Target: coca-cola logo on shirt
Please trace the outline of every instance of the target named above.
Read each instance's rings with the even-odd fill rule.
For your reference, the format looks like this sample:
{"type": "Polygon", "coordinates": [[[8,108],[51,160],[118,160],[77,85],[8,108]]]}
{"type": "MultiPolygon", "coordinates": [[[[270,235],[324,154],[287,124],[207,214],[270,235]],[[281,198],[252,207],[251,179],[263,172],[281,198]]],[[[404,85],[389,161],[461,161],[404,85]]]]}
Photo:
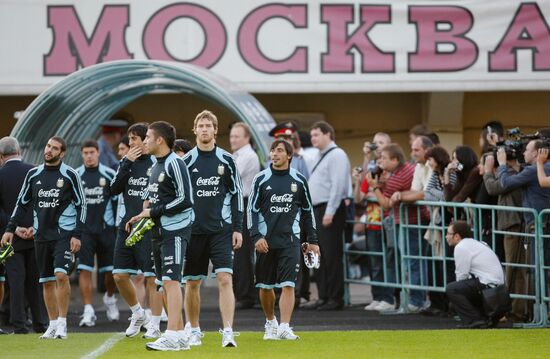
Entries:
{"type": "Polygon", "coordinates": [[[60,193],[60,189],[52,189],[48,190],[40,189],[38,193],[38,197],[45,198],[50,198],[55,197],[55,198],[59,197],[60,193]]]}
{"type": "Polygon", "coordinates": [[[128,183],[129,185],[140,186],[147,186],[148,182],[148,178],[146,177],[139,177],[137,178],[131,177],[128,179],[128,183]]]}
{"type": "Polygon", "coordinates": [[[218,176],[211,176],[213,177],[205,178],[199,177],[196,182],[196,185],[199,186],[218,186],[220,181],[220,177],[218,176]]]}
{"type": "Polygon", "coordinates": [[[279,195],[273,194],[270,199],[271,203],[291,203],[293,200],[293,194],[287,194],[279,195]]]}

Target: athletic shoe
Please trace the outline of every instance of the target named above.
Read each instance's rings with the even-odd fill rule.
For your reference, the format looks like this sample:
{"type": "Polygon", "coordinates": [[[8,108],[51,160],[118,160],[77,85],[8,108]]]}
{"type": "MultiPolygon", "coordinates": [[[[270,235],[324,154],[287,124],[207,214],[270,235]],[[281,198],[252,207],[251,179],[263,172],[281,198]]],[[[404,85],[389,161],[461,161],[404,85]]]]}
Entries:
{"type": "Polygon", "coordinates": [[[14,250],[11,244],[6,244],[6,245],[0,248],[0,264],[4,264],[5,261],[14,254],[14,250]]]}
{"type": "Polygon", "coordinates": [[[146,349],[148,350],[163,351],[178,351],[183,349],[180,345],[179,341],[168,338],[165,334],[155,341],[146,344],[146,349]]]}
{"type": "Polygon", "coordinates": [[[55,337],[58,339],[67,339],[67,326],[65,323],[63,324],[58,323],[57,326],[55,334],[55,337]]]}
{"type": "Polygon", "coordinates": [[[186,334],[183,335],[185,336],[179,336],[178,339],[178,343],[180,347],[180,350],[190,350],[190,345],[189,336],[186,334]]]}
{"type": "Polygon", "coordinates": [[[133,313],[130,319],[132,321],[131,322],[125,333],[127,337],[133,337],[137,335],[140,331],[142,326],[146,325],[149,323],[150,319],[145,312],[142,309],[141,313],[133,313]]]}
{"type": "Polygon", "coordinates": [[[120,317],[119,309],[118,308],[116,302],[117,304],[117,299],[115,295],[109,297],[106,292],[103,298],[103,302],[106,308],[106,315],[108,320],[112,322],[114,321],[118,321],[120,317]]]}
{"type": "Polygon", "coordinates": [[[373,301],[368,305],[364,307],[364,310],[371,311],[377,310],[375,309],[380,303],[380,301],[375,301],[377,300],[373,301]]]}
{"type": "Polygon", "coordinates": [[[228,331],[220,329],[219,332],[222,336],[222,347],[237,347],[237,344],[234,338],[235,337],[240,335],[240,333],[231,331],[228,331]]]}
{"type": "Polygon", "coordinates": [[[293,332],[292,328],[287,325],[279,325],[278,329],[277,330],[277,336],[278,340],[298,340],[300,336],[295,335],[293,332]]]}
{"type": "Polygon", "coordinates": [[[132,230],[129,236],[126,238],[125,243],[126,247],[130,247],[133,246],[143,239],[144,234],[153,228],[155,224],[153,220],[149,218],[142,218],[132,226],[132,230]]]}
{"type": "Polygon", "coordinates": [[[198,328],[192,328],[190,322],[187,322],[184,329],[189,339],[188,339],[190,347],[191,346],[198,346],[202,345],[202,340],[201,340],[204,336],[205,335],[201,332],[200,327],[198,328]]]}
{"type": "Polygon", "coordinates": [[[56,332],[57,326],[55,325],[50,325],[46,331],[38,338],[41,339],[56,339],[56,332]]]}
{"type": "Polygon", "coordinates": [[[418,313],[423,309],[420,307],[412,304],[408,304],[408,306],[407,308],[409,313],[418,313]]]}
{"type": "Polygon", "coordinates": [[[266,321],[266,322],[264,326],[265,330],[263,338],[263,340],[278,340],[277,333],[278,328],[278,324],[276,320],[272,321],[266,321]]]}
{"type": "Polygon", "coordinates": [[[80,327],[86,326],[89,327],[95,326],[96,316],[94,311],[92,310],[85,310],[81,316],[81,320],[79,324],[80,327]]]}
{"type": "Polygon", "coordinates": [[[395,310],[395,305],[387,302],[385,301],[380,301],[380,303],[373,309],[379,312],[384,312],[391,311],[395,310]]]}
{"type": "Polygon", "coordinates": [[[162,334],[159,328],[155,327],[150,323],[145,334],[142,337],[145,339],[156,339],[162,336],[162,334]]]}

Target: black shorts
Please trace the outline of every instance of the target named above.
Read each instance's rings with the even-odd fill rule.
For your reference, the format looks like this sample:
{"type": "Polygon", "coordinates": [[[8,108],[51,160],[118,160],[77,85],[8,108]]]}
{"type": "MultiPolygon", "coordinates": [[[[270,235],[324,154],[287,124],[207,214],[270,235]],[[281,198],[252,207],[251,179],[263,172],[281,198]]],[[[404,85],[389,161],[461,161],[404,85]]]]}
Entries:
{"type": "Polygon", "coordinates": [[[160,229],[152,229],[152,243],[154,266],[154,270],[156,274],[156,284],[161,286],[165,280],[172,280],[181,282],[185,260],[185,255],[191,235],[191,226],[180,230],[172,231],[168,231],[160,229]]]}
{"type": "Polygon", "coordinates": [[[78,253],[79,263],[77,268],[80,270],[93,271],[95,262],[94,259],[96,254],[97,257],[99,272],[109,272],[113,270],[113,261],[115,241],[116,232],[114,227],[107,227],[101,234],[83,233],[81,237],[81,248],[78,253]]]}
{"type": "Polygon", "coordinates": [[[125,243],[128,233],[118,228],[117,237],[115,244],[112,274],[123,273],[127,273],[131,275],[137,275],[140,270],[145,277],[154,277],[155,275],[153,268],[151,236],[150,232],[145,235],[142,240],[132,247],[126,247],[125,243]]]}
{"type": "Polygon", "coordinates": [[[213,276],[221,272],[233,274],[233,262],[232,229],[228,227],[228,230],[220,233],[204,235],[205,234],[193,234],[187,248],[183,281],[190,280],[201,280],[207,278],[208,272],[209,261],[212,261],[213,267],[213,276]]]}
{"type": "Polygon", "coordinates": [[[70,250],[70,243],[71,233],[63,231],[57,241],[35,241],[35,253],[39,274],[39,282],[42,283],[56,280],[55,273],[61,272],[67,274],[74,263],[74,256],[70,250]]]}
{"type": "Polygon", "coordinates": [[[301,251],[299,246],[292,246],[292,247],[269,249],[268,253],[260,253],[256,252],[257,257],[255,269],[256,283],[256,288],[268,289],[286,287],[295,287],[300,268],[301,251]]]}

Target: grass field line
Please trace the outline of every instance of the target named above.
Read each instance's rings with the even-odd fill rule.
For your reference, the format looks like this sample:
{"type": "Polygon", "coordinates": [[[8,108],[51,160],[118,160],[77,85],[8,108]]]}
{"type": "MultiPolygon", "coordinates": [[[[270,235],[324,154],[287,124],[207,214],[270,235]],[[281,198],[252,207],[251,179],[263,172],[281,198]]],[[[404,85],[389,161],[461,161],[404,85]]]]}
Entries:
{"type": "Polygon", "coordinates": [[[97,358],[108,351],[122,339],[125,337],[124,333],[116,333],[116,334],[112,336],[108,339],[100,346],[94,350],[83,356],[82,355],[82,359],[93,359],[97,358]]]}

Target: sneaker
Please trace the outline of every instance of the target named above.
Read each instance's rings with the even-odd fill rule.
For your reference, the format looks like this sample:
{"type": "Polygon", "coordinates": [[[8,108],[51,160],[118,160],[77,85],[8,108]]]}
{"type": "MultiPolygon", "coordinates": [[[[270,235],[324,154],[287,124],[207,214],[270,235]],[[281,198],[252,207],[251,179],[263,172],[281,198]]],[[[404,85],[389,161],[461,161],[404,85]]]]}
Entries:
{"type": "Polygon", "coordinates": [[[387,302],[385,301],[380,301],[380,303],[373,309],[379,312],[384,312],[391,311],[395,310],[395,305],[387,302]]]}
{"type": "Polygon", "coordinates": [[[163,335],[155,341],[146,344],[146,349],[148,350],[163,351],[177,351],[182,350],[181,345],[180,347],[179,341],[171,339],[164,335],[163,335]]]}
{"type": "Polygon", "coordinates": [[[287,326],[289,325],[283,325],[285,326],[280,325],[277,330],[277,336],[278,340],[298,340],[300,336],[295,335],[293,332],[292,327],[287,326]]]}
{"type": "Polygon", "coordinates": [[[137,335],[140,331],[142,326],[146,325],[149,323],[150,319],[145,312],[146,311],[141,311],[141,313],[136,313],[132,314],[131,319],[130,317],[131,322],[125,333],[127,337],[133,337],[137,335]]]}
{"type": "Polygon", "coordinates": [[[412,304],[408,304],[407,309],[408,312],[411,313],[419,313],[422,309],[423,308],[412,304]]]}
{"type": "Polygon", "coordinates": [[[106,315],[108,320],[112,322],[114,321],[118,321],[120,317],[119,309],[118,308],[116,302],[117,304],[117,299],[115,295],[109,297],[106,292],[103,298],[103,302],[106,308],[106,315]]]}
{"type": "Polygon", "coordinates": [[[375,309],[380,303],[380,301],[375,301],[377,300],[373,301],[369,304],[364,307],[364,310],[371,311],[377,310],[375,309]]]}
{"type": "Polygon", "coordinates": [[[81,316],[81,320],[79,324],[80,327],[86,326],[89,327],[95,326],[96,316],[94,311],[92,310],[85,310],[81,316]]]}
{"type": "Polygon", "coordinates": [[[55,334],[55,338],[60,339],[67,339],[67,325],[58,323],[57,326],[55,334]]]}
{"type": "Polygon", "coordinates": [[[231,331],[228,331],[220,329],[219,332],[222,336],[222,347],[237,347],[237,344],[234,338],[235,337],[240,335],[240,333],[231,331]]]}
{"type": "Polygon", "coordinates": [[[57,326],[50,325],[47,329],[39,338],[40,339],[56,339],[56,332],[57,326]]]}
{"type": "Polygon", "coordinates": [[[178,339],[178,343],[180,347],[180,350],[190,350],[190,342],[189,337],[186,333],[184,336],[179,336],[178,339]]]}
{"type": "Polygon", "coordinates": [[[162,334],[159,328],[152,326],[154,325],[149,324],[146,332],[142,337],[142,338],[147,339],[156,339],[162,336],[162,334]]]}
{"type": "Polygon", "coordinates": [[[187,322],[184,329],[188,337],[189,345],[192,346],[198,346],[202,345],[202,340],[200,340],[204,337],[204,333],[201,332],[200,327],[198,328],[192,328],[190,323],[188,322],[187,322]]]}
{"type": "Polygon", "coordinates": [[[136,244],[144,238],[144,234],[153,228],[155,224],[153,220],[149,218],[142,218],[132,226],[131,234],[126,238],[125,242],[125,246],[128,247],[134,246],[136,244]]]}
{"type": "Polygon", "coordinates": [[[278,324],[276,320],[275,320],[271,322],[267,320],[264,326],[265,330],[263,338],[263,340],[278,340],[277,332],[278,328],[278,324]]]}

